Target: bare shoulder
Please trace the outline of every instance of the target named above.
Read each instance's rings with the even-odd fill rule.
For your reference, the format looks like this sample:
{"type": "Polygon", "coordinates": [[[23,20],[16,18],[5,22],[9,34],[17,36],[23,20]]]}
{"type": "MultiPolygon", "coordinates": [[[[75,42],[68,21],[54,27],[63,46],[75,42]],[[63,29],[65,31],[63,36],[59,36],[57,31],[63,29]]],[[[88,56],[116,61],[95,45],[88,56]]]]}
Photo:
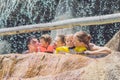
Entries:
{"type": "Polygon", "coordinates": [[[100,48],[101,48],[101,47],[94,44],[95,43],[91,43],[89,44],[90,50],[96,50],[100,48]]]}

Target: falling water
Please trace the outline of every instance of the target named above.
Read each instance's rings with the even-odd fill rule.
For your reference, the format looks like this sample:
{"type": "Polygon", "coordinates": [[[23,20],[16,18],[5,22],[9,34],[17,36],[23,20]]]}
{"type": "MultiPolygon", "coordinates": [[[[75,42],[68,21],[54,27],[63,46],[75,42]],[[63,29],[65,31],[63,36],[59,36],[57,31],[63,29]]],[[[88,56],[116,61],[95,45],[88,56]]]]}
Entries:
{"type": "MultiPolygon", "coordinates": [[[[56,10],[55,20],[60,20],[74,18],[78,17],[91,16],[95,16],[108,14],[112,14],[118,12],[120,12],[120,5],[118,4],[120,1],[118,0],[114,2],[115,1],[111,1],[111,2],[108,0],[104,1],[106,0],[60,0],[56,10]]],[[[93,38],[92,41],[93,42],[98,45],[103,45],[107,42],[112,38],[113,34],[120,29],[120,23],[116,23],[114,24],[100,25],[88,27],[89,26],[76,27],[68,29],[64,29],[52,31],[52,35],[56,36],[53,34],[57,33],[55,34],[63,34],[76,33],[74,32],[79,31],[81,30],[86,31],[91,34],[93,38]]]]}
{"type": "MultiPolygon", "coordinates": [[[[120,12],[120,4],[119,6],[120,0],[80,0],[0,0],[0,28],[8,27],[12,27],[16,26],[33,24],[44,23],[52,21],[56,21],[65,19],[69,19],[79,17],[84,17],[101,15],[110,14],[120,12]]],[[[78,27],[80,26],[71,29],[70,28],[68,33],[75,33],[75,32],[80,30],[84,30],[90,33],[92,36],[93,37],[92,42],[93,42],[99,45],[103,45],[110,40],[115,33],[120,29],[120,23],[113,23],[115,24],[110,24],[95,26],[97,25],[92,26],[78,27]]],[[[25,34],[6,36],[1,36],[1,40],[6,42],[7,40],[7,43],[11,44],[11,48],[12,48],[11,52],[18,52],[20,53],[28,48],[26,46],[28,36],[34,35],[39,38],[41,34],[50,32],[48,31],[45,32],[34,32],[25,34]]],[[[57,34],[62,33],[58,31],[57,34]]],[[[67,32],[65,31],[64,31],[65,33],[67,32]]],[[[54,32],[53,30],[52,32],[54,32]]]]}
{"type": "MultiPolygon", "coordinates": [[[[53,0],[0,0],[0,28],[8,27],[12,27],[16,26],[25,25],[41,23],[49,22],[50,21],[54,18],[55,10],[55,9],[57,2],[53,0]]],[[[46,31],[44,32],[34,32],[26,34],[15,35],[9,36],[4,36],[3,35],[2,40],[7,40],[10,44],[11,42],[12,51],[10,52],[17,52],[21,53],[22,51],[26,50],[27,46],[26,48],[26,44],[27,42],[26,41],[28,37],[28,36],[35,35],[38,39],[40,36],[40,35],[47,32],[47,33],[50,31],[46,31]]]]}
{"type": "MultiPolygon", "coordinates": [[[[53,21],[57,21],[61,20],[70,19],[78,17],[82,17],[84,15],[81,14],[81,10],[80,9],[81,5],[78,0],[60,0],[58,5],[56,9],[56,12],[55,17],[53,21]]],[[[76,32],[76,31],[83,30],[88,30],[88,27],[73,27],[75,28],[70,28],[55,30],[51,31],[51,36],[55,37],[56,35],[61,34],[72,34],[76,32]]],[[[69,25],[70,27],[73,25],[69,25]]]]}

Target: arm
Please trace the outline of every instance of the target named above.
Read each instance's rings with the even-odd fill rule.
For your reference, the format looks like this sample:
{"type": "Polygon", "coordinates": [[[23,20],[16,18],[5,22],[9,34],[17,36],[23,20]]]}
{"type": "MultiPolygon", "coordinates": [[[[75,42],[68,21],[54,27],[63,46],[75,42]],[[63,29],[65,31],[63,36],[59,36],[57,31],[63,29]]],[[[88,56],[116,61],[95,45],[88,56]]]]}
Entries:
{"type": "Polygon", "coordinates": [[[86,54],[110,54],[111,52],[111,50],[109,48],[105,47],[101,47],[94,44],[90,45],[90,50],[85,51],[86,54]]]}

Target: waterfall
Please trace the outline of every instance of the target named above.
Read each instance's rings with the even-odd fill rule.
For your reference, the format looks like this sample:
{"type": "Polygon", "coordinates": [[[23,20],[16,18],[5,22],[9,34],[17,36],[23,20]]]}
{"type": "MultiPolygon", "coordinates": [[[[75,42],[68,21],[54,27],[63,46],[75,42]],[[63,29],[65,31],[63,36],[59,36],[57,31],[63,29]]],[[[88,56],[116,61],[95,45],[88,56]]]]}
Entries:
{"type": "MultiPolygon", "coordinates": [[[[120,4],[119,6],[120,0],[80,0],[0,0],[0,28],[8,27],[12,27],[16,26],[33,24],[44,23],[48,22],[61,20],[74,18],[81,17],[86,17],[91,16],[102,15],[120,12],[120,4]]],[[[86,31],[92,35],[92,42],[93,42],[98,45],[103,45],[107,43],[112,37],[120,28],[120,23],[113,23],[115,24],[110,23],[112,24],[98,25],[100,26],[93,25],[90,27],[88,26],[82,27],[77,26],[71,29],[69,29],[57,30],[57,34],[58,34],[62,33],[65,34],[74,33],[77,31],[82,30],[86,31]]],[[[41,34],[51,32],[49,31],[39,32],[38,30],[38,32],[34,32],[30,33],[16,35],[6,36],[1,36],[1,40],[4,41],[4,40],[11,44],[11,52],[18,52],[20,53],[28,48],[26,46],[28,36],[33,35],[34,35],[38,38],[39,38],[41,34]]],[[[55,31],[51,31],[52,36],[56,36],[56,34],[54,35],[53,35],[55,31]]],[[[72,26],[71,24],[70,26],[72,26]]]]}
{"type": "MultiPolygon", "coordinates": [[[[23,25],[35,24],[40,23],[47,22],[51,21],[54,17],[55,11],[54,13],[57,2],[54,0],[0,0],[0,5],[1,3],[0,10],[0,28],[9,27],[11,27],[23,25]]],[[[24,34],[15,35],[9,36],[4,36],[3,35],[2,40],[7,40],[10,44],[11,42],[11,48],[12,48],[11,52],[17,52],[21,53],[23,51],[27,49],[26,42],[27,44],[27,38],[32,35],[34,35],[38,38],[39,38],[41,34],[50,32],[48,31],[41,32],[37,31],[39,32],[35,32],[24,34]]]]}
{"type": "MultiPolygon", "coordinates": [[[[56,12],[55,17],[53,21],[56,21],[68,19],[80,17],[82,17],[81,13],[79,12],[81,12],[80,7],[81,9],[81,5],[78,0],[60,0],[58,5],[56,9],[56,12]]],[[[87,27],[77,27],[77,26],[73,28],[69,28],[56,30],[51,31],[51,36],[54,38],[56,35],[61,34],[66,34],[64,35],[68,34],[72,34],[76,32],[76,31],[83,30],[89,30],[89,28],[87,27]]],[[[73,25],[68,25],[71,26],[73,25]]]]}

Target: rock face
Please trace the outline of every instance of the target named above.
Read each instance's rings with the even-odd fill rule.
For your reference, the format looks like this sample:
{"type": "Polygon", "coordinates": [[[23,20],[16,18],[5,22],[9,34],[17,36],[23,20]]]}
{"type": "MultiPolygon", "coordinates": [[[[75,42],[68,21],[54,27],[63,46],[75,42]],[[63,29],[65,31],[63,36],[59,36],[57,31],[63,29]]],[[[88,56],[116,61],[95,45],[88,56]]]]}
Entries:
{"type": "Polygon", "coordinates": [[[115,35],[105,46],[106,46],[113,50],[120,51],[120,31],[118,31],[115,35]]]}
{"type": "MultiPolygon", "coordinates": [[[[119,6],[120,0],[13,0],[0,0],[0,28],[11,27],[25,25],[36,24],[50,22],[54,20],[55,19],[59,20],[64,19],[76,18],[80,17],[84,17],[101,15],[112,14],[116,13],[120,13],[120,4],[119,6]]],[[[112,24],[100,25],[93,25],[89,27],[88,26],[84,27],[74,27],[71,32],[71,30],[66,30],[66,33],[72,33],[82,30],[89,31],[93,38],[93,42],[96,44],[103,45],[110,40],[115,33],[120,29],[120,23],[110,23],[112,24]]],[[[39,38],[41,34],[46,33],[46,30],[45,32],[37,31],[39,32],[34,32],[26,34],[22,34],[10,36],[2,36],[5,38],[2,40],[6,40],[11,43],[12,52],[16,52],[21,53],[26,50],[26,43],[27,37],[31,36],[29,35],[34,35],[39,38]]],[[[54,36],[56,36],[55,33],[54,36]]],[[[71,24],[70,26],[72,26],[71,24]]],[[[63,31],[62,33],[64,33],[63,31]]]]}
{"type": "Polygon", "coordinates": [[[55,54],[42,53],[24,54],[11,54],[1,55],[0,58],[0,80],[119,80],[120,78],[120,52],[111,52],[113,53],[106,56],[107,57],[99,58],[95,58],[97,59],[92,58],[82,55],[75,55],[67,54],[69,55],[55,54]]]}
{"type": "Polygon", "coordinates": [[[1,79],[4,78],[9,78],[13,77],[22,78],[32,78],[38,76],[44,77],[50,75],[48,76],[53,75],[51,76],[55,75],[68,71],[75,70],[85,66],[89,63],[93,61],[91,60],[89,60],[86,56],[85,58],[81,56],[73,55],[57,55],[51,54],[40,53],[36,54],[25,54],[27,55],[23,54],[24,55],[16,54],[6,55],[0,56],[0,63],[1,61],[0,65],[1,69],[0,70],[0,75],[1,79]]]}
{"type": "Polygon", "coordinates": [[[89,57],[86,55],[76,55],[68,54],[64,55],[60,54],[39,53],[25,54],[10,54],[0,55],[0,80],[120,80],[120,52],[117,51],[120,51],[120,31],[111,39],[112,40],[105,45],[113,49],[112,53],[104,57],[98,58],[93,58],[89,57]]]}

